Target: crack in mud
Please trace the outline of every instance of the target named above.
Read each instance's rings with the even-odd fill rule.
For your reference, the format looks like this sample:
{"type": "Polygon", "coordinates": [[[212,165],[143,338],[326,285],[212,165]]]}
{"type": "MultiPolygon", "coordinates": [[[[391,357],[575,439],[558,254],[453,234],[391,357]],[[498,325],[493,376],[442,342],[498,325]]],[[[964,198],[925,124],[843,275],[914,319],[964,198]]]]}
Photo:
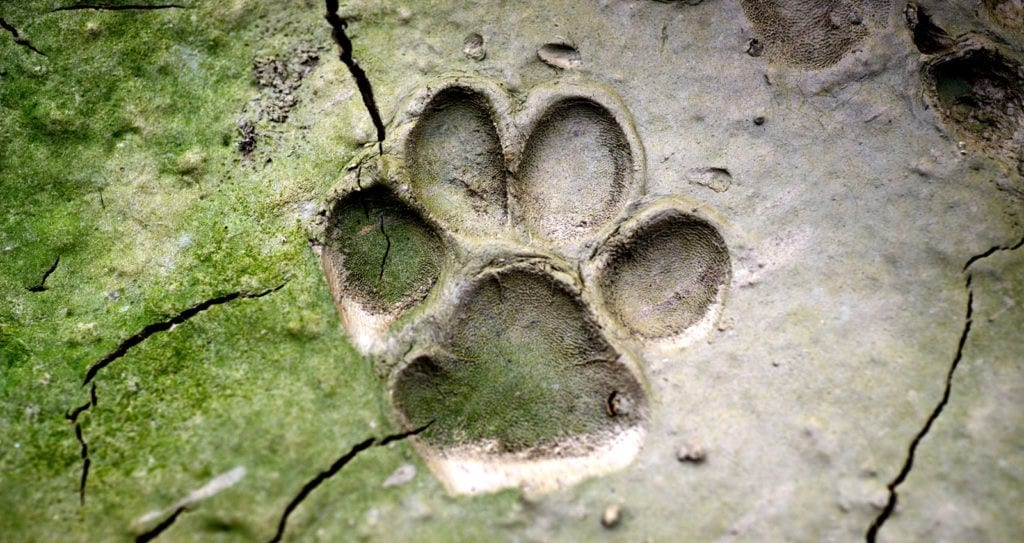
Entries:
{"type": "Polygon", "coordinates": [[[88,450],[88,446],[84,439],[82,429],[80,423],[75,423],[75,432],[76,438],[80,445],[80,456],[83,462],[82,472],[81,472],[79,489],[80,505],[84,507],[85,499],[85,492],[91,461],[88,450]]]}
{"type": "Polygon", "coordinates": [[[974,294],[972,286],[972,274],[969,270],[973,264],[998,252],[1018,250],[1024,245],[1024,237],[1014,245],[1004,245],[994,246],[983,252],[969,258],[962,269],[962,273],[966,274],[965,287],[968,296],[963,328],[959,339],[958,346],[947,374],[943,394],[939,402],[929,416],[921,430],[917,433],[910,444],[905,462],[897,475],[887,486],[889,496],[885,507],[873,521],[866,534],[866,543],[875,543],[879,531],[895,510],[898,499],[897,488],[906,480],[912,468],[917,448],[929,432],[933,424],[939,417],[950,399],[955,371],[962,359],[964,350],[973,325],[973,308],[974,294]]]}
{"type": "Polygon", "coordinates": [[[385,250],[381,262],[378,282],[383,282],[383,278],[387,261],[391,248],[392,243],[390,238],[384,228],[384,215],[383,212],[380,216],[380,230],[385,239],[386,243],[385,250]]]}
{"type": "Polygon", "coordinates": [[[964,266],[962,271],[966,273],[971,266],[977,261],[989,257],[997,252],[1012,251],[1019,249],[1024,246],[1024,238],[1023,238],[1014,245],[1000,245],[994,246],[984,252],[971,257],[964,266]]]}
{"type": "Polygon", "coordinates": [[[163,4],[155,5],[133,4],[122,5],[102,4],[76,4],[76,5],[60,7],[51,10],[51,13],[65,11],[91,10],[98,11],[129,11],[152,10],[179,9],[189,9],[189,6],[177,4],[163,4]]]}
{"type": "Polygon", "coordinates": [[[147,325],[142,330],[125,340],[116,348],[94,364],[88,370],[83,385],[87,385],[94,379],[98,372],[113,362],[127,354],[130,349],[136,346],[154,334],[170,330],[174,326],[185,322],[196,315],[213,307],[238,299],[248,299],[259,298],[277,291],[284,287],[285,282],[275,287],[258,292],[237,291],[200,302],[188,308],[169,319],[147,325]]]}
{"type": "Polygon", "coordinates": [[[146,543],[153,540],[160,535],[175,522],[180,515],[188,510],[186,506],[181,506],[176,509],[165,519],[155,526],[150,530],[143,533],[136,537],[135,542],[138,543],[146,543]]]}
{"type": "Polygon", "coordinates": [[[284,534],[289,516],[316,488],[335,475],[360,453],[374,446],[382,447],[394,442],[400,441],[419,434],[431,426],[433,421],[422,426],[408,431],[385,436],[379,440],[373,436],[356,444],[347,452],[335,460],[329,468],[319,473],[305,484],[299,492],[287,505],[280,519],[276,533],[269,543],[279,543],[284,534]]]}
{"type": "Polygon", "coordinates": [[[332,29],[332,38],[340,49],[339,58],[348,69],[356,83],[364,104],[376,129],[379,154],[383,154],[382,144],[385,137],[385,129],[382,119],[375,102],[371,84],[365,72],[359,65],[352,55],[352,42],[345,32],[348,23],[337,14],[338,0],[325,0],[326,8],[325,18],[332,29]]]}
{"type": "Polygon", "coordinates": [[[77,407],[73,410],[68,410],[65,414],[65,419],[73,424],[77,423],[79,416],[84,412],[97,405],[96,383],[93,383],[90,392],[90,399],[85,403],[77,407]]]}
{"type": "Polygon", "coordinates": [[[58,256],[50,267],[44,272],[40,281],[38,285],[30,287],[29,286],[27,290],[30,292],[42,292],[47,290],[45,283],[51,274],[55,271],[59,264],[60,260],[60,256],[58,256]]]}
{"type": "Polygon", "coordinates": [[[400,441],[419,434],[429,428],[435,421],[431,421],[424,425],[405,432],[385,436],[377,445],[382,447],[394,442],[400,441]]]}
{"type": "Polygon", "coordinates": [[[2,18],[0,18],[0,28],[2,28],[11,34],[13,39],[16,44],[25,47],[34,52],[42,56],[46,57],[47,55],[33,45],[25,38],[21,36],[16,28],[2,18]]]}
{"type": "Polygon", "coordinates": [[[280,290],[286,285],[287,281],[277,286],[259,292],[237,291],[200,302],[186,309],[167,320],[149,324],[140,331],[119,344],[116,348],[91,366],[87,372],[83,386],[91,384],[89,400],[81,405],[66,411],[65,419],[75,426],[75,437],[81,445],[81,456],[83,463],[79,489],[80,504],[84,505],[87,480],[91,461],[88,454],[88,448],[83,435],[81,424],[78,419],[83,414],[98,405],[97,384],[93,380],[99,371],[118,359],[126,355],[128,351],[156,333],[170,330],[175,326],[214,306],[223,304],[238,299],[249,299],[260,298],[280,290]]]}

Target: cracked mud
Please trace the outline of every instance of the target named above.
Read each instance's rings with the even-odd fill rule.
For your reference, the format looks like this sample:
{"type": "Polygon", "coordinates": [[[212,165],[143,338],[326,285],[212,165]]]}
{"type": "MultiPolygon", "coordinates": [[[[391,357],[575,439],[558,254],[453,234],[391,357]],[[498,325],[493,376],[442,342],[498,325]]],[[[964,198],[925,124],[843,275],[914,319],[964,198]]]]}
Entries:
{"type": "Polygon", "coordinates": [[[1024,237],[1014,245],[995,246],[968,259],[961,271],[965,274],[965,289],[967,293],[966,310],[963,327],[955,353],[945,380],[945,386],[940,400],[926,420],[924,425],[910,443],[905,461],[895,478],[887,484],[888,498],[884,508],[874,520],[866,533],[866,542],[875,543],[879,532],[896,509],[898,502],[898,488],[907,478],[912,470],[916,452],[922,441],[926,438],[934,423],[939,418],[950,399],[956,371],[963,357],[963,352],[969,338],[973,321],[974,301],[971,267],[977,262],[1003,251],[1015,251],[1024,246],[1024,237]]]}
{"type": "Polygon", "coordinates": [[[0,27],[11,35],[15,43],[30,50],[35,53],[45,57],[47,55],[33,45],[24,37],[23,37],[15,27],[2,18],[0,18],[0,27]]]}
{"type": "Polygon", "coordinates": [[[375,101],[371,84],[365,72],[353,57],[353,45],[346,33],[347,24],[346,20],[338,15],[339,6],[337,0],[325,0],[326,8],[325,18],[332,29],[331,35],[339,50],[339,59],[348,69],[356,83],[366,109],[376,130],[378,145],[385,139],[385,128],[375,101]]]}
{"type": "Polygon", "coordinates": [[[700,2],[366,3],[324,3],[33,0],[5,4],[0,44],[0,172],[7,221],[0,234],[0,406],[1,533],[24,541],[270,539],[284,514],[280,540],[529,540],[744,541],[862,540],[873,521],[876,540],[1012,540],[1022,524],[1013,508],[1021,477],[1020,397],[1021,250],[992,244],[1020,237],[1020,73],[1020,1],[898,3],[867,0],[700,2]],[[140,339],[81,386],[87,371],[140,330],[194,305],[196,285],[270,284],[285,269],[291,288],[262,302],[226,307],[140,339]],[[217,490],[231,467],[250,474],[234,491],[209,499],[217,490]],[[350,448],[373,435],[378,441],[345,460],[350,448]],[[435,423],[390,451],[413,427],[435,423]]]}
{"type": "Polygon", "coordinates": [[[59,255],[54,261],[52,265],[46,270],[44,272],[38,284],[34,286],[28,288],[27,290],[31,292],[42,292],[47,290],[45,284],[47,280],[50,276],[57,268],[60,261],[59,255]]]}
{"type": "Polygon", "coordinates": [[[154,334],[171,330],[175,326],[181,324],[209,309],[239,299],[252,299],[261,298],[278,291],[287,283],[258,292],[236,291],[200,302],[163,321],[150,324],[120,343],[116,348],[89,367],[82,386],[90,385],[88,401],[66,412],[64,418],[74,425],[75,436],[80,445],[80,454],[82,462],[79,490],[80,504],[84,505],[89,471],[92,463],[79,418],[91,409],[97,407],[97,385],[94,380],[101,371],[115,361],[127,355],[130,350],[142,343],[154,334]]]}
{"type": "Polygon", "coordinates": [[[427,424],[411,430],[393,434],[380,438],[370,437],[356,444],[352,448],[337,459],[325,470],[319,473],[305,484],[299,492],[286,506],[279,521],[276,533],[269,541],[269,543],[278,543],[282,538],[286,529],[288,519],[295,510],[314,490],[339,472],[359,454],[374,446],[381,447],[415,436],[426,430],[433,422],[428,422],[427,424]]]}
{"type": "Polygon", "coordinates": [[[139,535],[135,539],[135,543],[146,543],[155,539],[158,537],[176,522],[180,515],[188,511],[188,509],[184,506],[180,506],[173,511],[170,515],[151,529],[139,535]]]}
{"type": "Polygon", "coordinates": [[[259,292],[236,291],[200,302],[188,308],[166,320],[150,324],[118,345],[115,349],[90,366],[85,375],[83,385],[88,385],[100,371],[116,360],[126,355],[130,349],[138,345],[151,336],[156,333],[168,331],[176,325],[181,324],[193,317],[215,306],[220,305],[239,299],[246,299],[259,298],[280,290],[286,284],[282,283],[281,285],[259,292]]]}

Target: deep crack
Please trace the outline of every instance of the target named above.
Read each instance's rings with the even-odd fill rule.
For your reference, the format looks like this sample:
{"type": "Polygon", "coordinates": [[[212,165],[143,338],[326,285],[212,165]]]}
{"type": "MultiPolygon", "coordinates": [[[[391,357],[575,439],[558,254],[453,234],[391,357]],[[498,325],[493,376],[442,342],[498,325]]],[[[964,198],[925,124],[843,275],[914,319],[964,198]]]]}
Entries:
{"type": "Polygon", "coordinates": [[[966,273],[971,266],[977,261],[989,257],[997,252],[1008,251],[1013,251],[1021,248],[1024,244],[1024,238],[1023,238],[1015,244],[1011,245],[1000,245],[994,246],[984,252],[971,257],[964,266],[962,271],[966,273]]]}
{"type": "Polygon", "coordinates": [[[432,425],[433,421],[412,430],[386,436],[379,440],[373,436],[358,443],[332,463],[328,469],[319,473],[305,484],[299,492],[287,505],[280,519],[276,533],[269,543],[277,543],[281,541],[290,515],[316,488],[335,475],[360,453],[374,446],[382,446],[414,436],[424,431],[432,425]]]}
{"type": "Polygon", "coordinates": [[[84,412],[97,405],[97,399],[96,384],[93,382],[90,392],[90,398],[88,401],[72,410],[69,409],[65,414],[65,418],[71,423],[73,424],[77,423],[79,416],[84,412]]]}
{"type": "Polygon", "coordinates": [[[31,292],[42,292],[48,289],[44,284],[51,274],[55,271],[59,264],[60,260],[60,256],[58,256],[50,267],[44,272],[40,281],[38,285],[30,287],[27,290],[31,292]]]}
{"type": "Polygon", "coordinates": [[[237,291],[200,302],[188,308],[169,319],[147,325],[142,330],[125,340],[116,348],[91,366],[88,370],[83,384],[87,385],[94,379],[98,372],[126,354],[129,350],[142,342],[153,334],[169,330],[176,325],[181,324],[198,314],[212,307],[238,299],[244,299],[259,298],[280,290],[286,283],[260,292],[237,291]]]}
{"type": "Polygon", "coordinates": [[[102,4],[76,4],[76,5],[60,7],[51,10],[51,13],[55,12],[83,10],[106,11],[129,11],[152,10],[177,9],[189,9],[188,6],[177,4],[163,4],[155,5],[133,4],[122,5],[102,4]]]}
{"type": "Polygon", "coordinates": [[[151,529],[137,536],[135,540],[136,543],[146,543],[153,540],[160,535],[175,522],[180,515],[189,510],[184,506],[180,506],[172,512],[172,514],[151,529]]]}
{"type": "Polygon", "coordinates": [[[75,425],[75,435],[81,446],[81,457],[83,461],[79,491],[81,504],[84,505],[86,485],[91,462],[79,419],[82,414],[97,405],[98,401],[96,383],[92,382],[98,372],[116,360],[126,355],[131,348],[136,346],[155,333],[169,330],[175,326],[214,306],[223,304],[237,299],[260,298],[277,291],[285,286],[286,282],[275,287],[257,292],[238,291],[203,301],[188,308],[167,320],[145,326],[142,330],[124,341],[116,348],[91,366],[87,372],[83,386],[91,383],[89,400],[81,405],[66,411],[65,417],[70,423],[75,425]]]}
{"type": "Polygon", "coordinates": [[[84,506],[85,500],[85,493],[91,460],[89,456],[88,447],[84,439],[82,429],[80,423],[75,423],[75,434],[80,446],[80,454],[83,464],[80,479],[79,493],[80,501],[80,505],[84,506]]]}
{"type": "Polygon", "coordinates": [[[364,104],[376,129],[379,154],[383,154],[382,145],[385,138],[385,130],[383,122],[375,102],[371,85],[365,72],[359,65],[352,55],[353,51],[352,43],[345,31],[347,24],[344,18],[338,16],[338,0],[325,0],[326,6],[325,18],[332,28],[332,38],[340,49],[339,58],[348,69],[356,83],[364,104]]]}
{"type": "Polygon", "coordinates": [[[2,18],[0,18],[0,28],[2,28],[11,34],[15,43],[21,46],[25,47],[42,56],[46,57],[47,55],[33,45],[25,38],[21,36],[16,28],[2,18]]]}
{"type": "Polygon", "coordinates": [[[973,322],[973,306],[974,294],[972,286],[972,274],[969,270],[973,264],[998,252],[1016,250],[1024,246],[1024,238],[1015,244],[995,246],[968,259],[961,271],[966,274],[965,287],[968,296],[964,324],[953,360],[948,371],[942,397],[929,416],[921,430],[916,434],[909,447],[907,456],[901,469],[897,475],[887,486],[889,495],[886,505],[872,523],[866,534],[866,543],[875,543],[879,531],[894,511],[898,501],[898,487],[906,480],[913,466],[916,450],[944,409],[950,399],[954,374],[963,356],[963,352],[970,334],[973,322]]]}
{"type": "Polygon", "coordinates": [[[385,250],[381,261],[379,275],[379,282],[383,282],[383,278],[387,261],[392,245],[391,240],[384,227],[384,216],[383,212],[380,216],[380,231],[384,237],[386,242],[385,250]]]}

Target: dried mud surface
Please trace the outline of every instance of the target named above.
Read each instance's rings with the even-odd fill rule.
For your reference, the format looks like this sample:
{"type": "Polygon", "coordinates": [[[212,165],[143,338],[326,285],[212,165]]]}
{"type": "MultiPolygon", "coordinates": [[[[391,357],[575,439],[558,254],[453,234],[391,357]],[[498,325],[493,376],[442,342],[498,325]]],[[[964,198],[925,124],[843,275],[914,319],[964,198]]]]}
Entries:
{"type": "Polygon", "coordinates": [[[1012,541],[1021,531],[1020,359],[1024,173],[1020,148],[1022,55],[1019,2],[793,0],[344,3],[240,0],[221,5],[21,2],[0,6],[0,300],[0,460],[0,532],[20,541],[331,541],[348,538],[396,541],[803,541],[1012,541]],[[559,463],[581,442],[586,476],[531,488],[538,473],[559,474],[559,465],[510,463],[523,486],[461,495],[444,478],[463,467],[492,477],[487,459],[539,449],[559,463]],[[506,366],[533,331],[572,336],[564,345],[549,336],[541,346],[583,370],[541,364],[544,374],[506,366]],[[483,341],[489,327],[516,331],[517,341],[483,341]],[[528,294],[546,289],[561,302],[544,305],[528,294]],[[586,435],[614,436],[587,450],[586,435]],[[537,387],[544,383],[568,386],[574,395],[537,387]],[[505,448],[477,447],[497,435],[505,448]]]}

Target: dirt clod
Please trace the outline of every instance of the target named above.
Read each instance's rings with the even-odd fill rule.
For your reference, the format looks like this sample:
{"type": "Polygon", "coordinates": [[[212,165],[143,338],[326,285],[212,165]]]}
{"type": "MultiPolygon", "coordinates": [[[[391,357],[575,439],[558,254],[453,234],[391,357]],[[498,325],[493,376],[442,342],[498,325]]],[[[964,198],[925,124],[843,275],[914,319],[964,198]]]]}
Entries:
{"type": "Polygon", "coordinates": [[[303,46],[295,50],[294,54],[288,57],[258,58],[253,61],[252,74],[261,92],[259,117],[265,117],[272,122],[281,123],[286,121],[291,110],[299,102],[296,94],[304,78],[315,68],[319,61],[319,55],[313,48],[303,46]]]}

